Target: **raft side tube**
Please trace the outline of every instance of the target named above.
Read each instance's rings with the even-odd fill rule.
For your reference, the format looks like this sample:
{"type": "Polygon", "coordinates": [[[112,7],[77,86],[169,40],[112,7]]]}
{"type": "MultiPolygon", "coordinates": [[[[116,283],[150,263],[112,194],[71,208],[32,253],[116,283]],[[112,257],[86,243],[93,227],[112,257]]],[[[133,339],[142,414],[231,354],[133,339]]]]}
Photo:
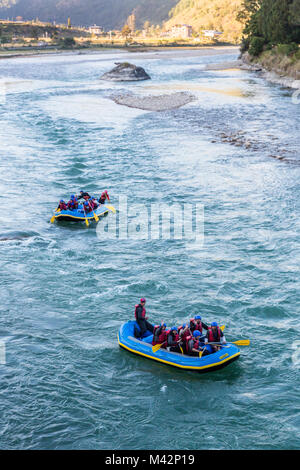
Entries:
{"type": "Polygon", "coordinates": [[[134,354],[138,355],[175,367],[182,369],[200,372],[206,372],[222,368],[228,365],[239,358],[240,354],[239,348],[232,344],[228,343],[218,351],[203,357],[190,356],[175,352],[171,352],[161,347],[155,354],[152,350],[152,344],[149,342],[151,337],[147,337],[146,340],[140,340],[134,337],[134,329],[135,321],[129,321],[121,326],[118,335],[119,346],[134,354]]]}

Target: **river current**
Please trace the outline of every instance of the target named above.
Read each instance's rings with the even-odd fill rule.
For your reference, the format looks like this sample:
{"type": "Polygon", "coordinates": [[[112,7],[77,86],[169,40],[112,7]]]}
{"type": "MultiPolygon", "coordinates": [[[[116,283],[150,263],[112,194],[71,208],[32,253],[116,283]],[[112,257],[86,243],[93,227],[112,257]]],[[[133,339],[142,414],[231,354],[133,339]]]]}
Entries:
{"type": "Polygon", "coordinates": [[[300,162],[299,150],[300,108],[291,91],[265,81],[259,74],[233,69],[210,70],[209,65],[237,59],[237,50],[212,49],[209,54],[196,55],[181,51],[137,53],[117,51],[83,54],[67,54],[0,60],[0,195],[1,201],[0,224],[0,449],[299,449],[299,286],[300,245],[299,240],[300,162]],[[240,360],[219,371],[203,374],[182,371],[129,354],[118,347],[117,334],[121,323],[133,318],[134,306],[142,296],[146,297],[148,318],[155,324],[163,320],[170,326],[177,325],[200,313],[204,321],[225,324],[226,340],[250,339],[251,346],[242,348],[240,360]],[[82,189],[98,195],[106,188],[117,208],[119,195],[128,196],[128,204],[202,204],[204,208],[204,244],[184,239],[125,239],[98,237],[95,226],[49,223],[58,200],[82,189]],[[188,91],[196,100],[181,108],[162,112],[149,112],[115,104],[109,97],[119,91],[133,91],[144,95],[188,91]],[[124,59],[144,67],[153,80],[129,84],[100,81],[98,77],[124,59]]]}

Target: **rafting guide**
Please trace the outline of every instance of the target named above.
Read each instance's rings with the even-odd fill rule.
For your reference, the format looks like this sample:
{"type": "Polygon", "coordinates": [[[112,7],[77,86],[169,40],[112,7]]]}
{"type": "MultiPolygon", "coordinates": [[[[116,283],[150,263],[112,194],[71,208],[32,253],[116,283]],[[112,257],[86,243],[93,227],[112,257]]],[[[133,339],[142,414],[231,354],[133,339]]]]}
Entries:
{"type": "Polygon", "coordinates": [[[178,203],[170,204],[165,203],[137,204],[131,204],[126,196],[119,196],[119,204],[117,217],[109,218],[97,226],[97,237],[102,240],[105,238],[127,240],[125,239],[142,240],[156,240],[160,239],[187,240],[196,242],[199,247],[203,246],[204,238],[204,208],[203,204],[178,203]]]}

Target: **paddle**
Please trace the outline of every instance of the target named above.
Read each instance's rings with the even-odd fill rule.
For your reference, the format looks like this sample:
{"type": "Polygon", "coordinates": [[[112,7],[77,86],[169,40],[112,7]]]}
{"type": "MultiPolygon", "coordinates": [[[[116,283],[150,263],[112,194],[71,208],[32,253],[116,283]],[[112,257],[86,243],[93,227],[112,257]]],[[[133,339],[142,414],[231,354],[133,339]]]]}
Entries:
{"type": "Polygon", "coordinates": [[[158,351],[165,343],[166,342],[162,343],[161,343],[153,346],[152,348],[152,352],[154,352],[154,353],[158,351]]]}
{"type": "Polygon", "coordinates": [[[206,349],[206,347],[204,347],[202,351],[201,349],[199,352],[199,358],[201,358],[203,354],[206,349]]]}
{"type": "MultiPolygon", "coordinates": [[[[240,340],[233,342],[229,342],[230,344],[234,344],[240,346],[249,346],[250,344],[250,340],[240,340]]],[[[205,344],[218,345],[225,345],[228,343],[212,342],[211,343],[207,343],[205,344]]]]}
{"type": "Polygon", "coordinates": [[[89,223],[87,218],[84,206],[84,203],[83,205],[83,211],[85,215],[85,222],[87,227],[89,227],[89,223]]]}
{"type": "Polygon", "coordinates": [[[50,221],[50,223],[54,223],[55,219],[55,213],[60,211],[60,210],[58,207],[55,211],[55,212],[51,218],[50,221]]]}
{"type": "Polygon", "coordinates": [[[116,208],[115,210],[114,206],[108,205],[105,204],[106,208],[113,212],[115,215],[116,212],[116,208]]]}
{"type": "Polygon", "coordinates": [[[98,222],[99,222],[99,216],[98,218],[97,214],[95,214],[94,210],[89,201],[89,207],[92,209],[95,221],[98,222]]]}

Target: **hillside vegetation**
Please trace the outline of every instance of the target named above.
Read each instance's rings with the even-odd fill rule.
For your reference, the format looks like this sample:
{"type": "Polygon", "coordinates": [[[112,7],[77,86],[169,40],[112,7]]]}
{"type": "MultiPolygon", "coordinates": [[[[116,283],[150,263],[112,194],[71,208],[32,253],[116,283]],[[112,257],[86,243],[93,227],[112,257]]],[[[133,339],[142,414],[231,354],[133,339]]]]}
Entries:
{"type": "Polygon", "coordinates": [[[168,18],[168,13],[179,0],[0,0],[0,17],[4,18],[20,16],[27,20],[38,18],[42,21],[55,21],[59,23],[65,23],[70,16],[72,24],[85,26],[95,24],[102,26],[106,30],[122,28],[129,15],[135,10],[136,18],[136,25],[139,29],[147,19],[152,24],[158,24],[168,18]]]}
{"type": "Polygon", "coordinates": [[[171,11],[169,15],[170,19],[166,24],[168,27],[176,24],[185,23],[192,25],[194,30],[198,32],[204,29],[212,29],[221,31],[224,33],[222,37],[223,40],[235,42],[239,42],[242,36],[243,22],[237,20],[237,16],[241,8],[242,0],[180,0],[176,6],[171,11]]]}
{"type": "Polygon", "coordinates": [[[299,47],[300,37],[300,0],[244,0],[240,14],[246,22],[242,47],[242,51],[246,60],[254,61],[259,63],[268,70],[274,71],[281,75],[286,75],[296,79],[300,79],[300,51],[299,47]]]}

